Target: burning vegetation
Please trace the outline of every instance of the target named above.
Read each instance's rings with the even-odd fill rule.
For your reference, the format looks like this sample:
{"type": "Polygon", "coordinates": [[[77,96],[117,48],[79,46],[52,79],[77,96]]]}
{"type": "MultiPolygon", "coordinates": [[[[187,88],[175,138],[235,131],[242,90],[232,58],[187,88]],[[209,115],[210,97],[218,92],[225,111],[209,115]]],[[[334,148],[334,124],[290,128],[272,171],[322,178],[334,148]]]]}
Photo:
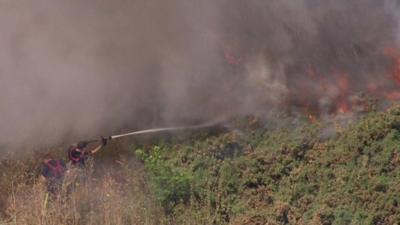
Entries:
{"type": "MultiPolygon", "coordinates": [[[[223,16],[222,23],[227,32],[223,37],[228,46],[224,45],[224,55],[226,63],[242,74],[251,75],[257,69],[243,69],[261,55],[271,71],[271,75],[266,80],[271,83],[277,80],[285,88],[276,92],[272,87],[264,89],[266,95],[278,95],[279,101],[274,104],[267,104],[269,108],[273,105],[288,112],[300,112],[314,121],[322,117],[365,111],[369,100],[373,99],[379,102],[395,101],[400,98],[399,86],[400,62],[398,46],[398,18],[395,11],[397,4],[393,1],[386,1],[378,3],[374,1],[355,2],[341,1],[330,1],[326,2],[309,0],[298,3],[290,3],[286,1],[275,1],[255,4],[260,8],[255,9],[253,3],[236,1],[229,1],[238,8],[225,3],[226,12],[223,16]],[[245,14],[245,17],[238,16],[245,14]]],[[[265,76],[265,74],[259,74],[255,76],[265,76]]]]}
{"type": "Polygon", "coordinates": [[[396,0],[268,0],[206,0],[200,1],[172,0],[164,3],[158,0],[136,1],[115,0],[111,1],[60,1],[40,0],[40,5],[18,1],[0,4],[0,23],[5,29],[0,39],[2,70],[0,76],[0,112],[2,123],[0,130],[0,171],[0,224],[162,224],[203,225],[310,224],[394,224],[400,221],[400,107],[400,3],[396,0]],[[127,139],[127,134],[149,134],[148,130],[112,136],[125,139],[111,141],[87,169],[82,179],[66,170],[66,178],[59,182],[59,195],[50,201],[41,179],[38,167],[43,151],[54,152],[62,158],[65,150],[55,149],[31,151],[89,137],[147,128],[151,131],[192,130],[206,127],[214,121],[227,121],[223,128],[198,133],[145,139],[127,139]],[[28,153],[21,157],[17,149],[28,148],[28,153]],[[353,123],[341,123],[342,118],[351,118],[353,123]],[[173,124],[178,127],[161,128],[173,124]]]}
{"type": "MultiPolygon", "coordinates": [[[[329,71],[324,72],[311,65],[309,65],[302,70],[298,70],[296,74],[301,78],[296,78],[296,82],[288,85],[288,89],[282,99],[280,106],[288,112],[299,111],[309,118],[311,122],[316,122],[320,117],[344,114],[364,112],[369,110],[369,102],[372,98],[375,102],[386,103],[396,101],[400,99],[400,55],[397,48],[384,48],[381,53],[378,53],[383,63],[382,70],[375,74],[371,74],[367,71],[361,75],[356,73],[333,68],[329,71]]],[[[230,50],[224,49],[224,56],[227,63],[233,66],[238,67],[246,63],[240,56],[234,56],[230,50]]]]}
{"type": "Polygon", "coordinates": [[[0,45],[4,50],[1,59],[3,70],[0,79],[0,100],[3,106],[0,110],[4,124],[0,129],[0,143],[16,148],[34,143],[39,147],[58,144],[81,138],[119,131],[162,126],[173,124],[181,125],[212,121],[216,118],[229,118],[257,113],[267,115],[274,111],[285,111],[294,114],[303,114],[315,120],[328,116],[344,114],[362,109],[362,95],[379,100],[397,100],[399,96],[399,19],[398,0],[367,0],[361,1],[335,0],[301,0],[294,2],[290,0],[255,1],[229,0],[192,2],[177,0],[162,4],[154,0],[144,2],[117,0],[110,2],[91,0],[86,2],[72,1],[55,2],[48,0],[41,0],[42,4],[34,5],[17,2],[4,3],[3,23],[4,35],[0,40],[0,45]],[[55,114],[58,120],[49,124],[48,118],[54,118],[55,114]]]}

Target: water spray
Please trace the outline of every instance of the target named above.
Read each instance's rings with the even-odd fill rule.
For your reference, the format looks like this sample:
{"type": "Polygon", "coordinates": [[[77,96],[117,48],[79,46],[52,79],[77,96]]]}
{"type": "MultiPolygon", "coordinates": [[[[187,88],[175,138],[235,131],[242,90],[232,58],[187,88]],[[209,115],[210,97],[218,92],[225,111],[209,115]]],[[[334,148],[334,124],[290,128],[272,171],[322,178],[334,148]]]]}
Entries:
{"type": "MultiPolygon", "coordinates": [[[[191,130],[195,130],[212,127],[222,123],[227,120],[217,120],[219,121],[215,121],[198,125],[188,126],[179,126],[171,127],[155,128],[143,130],[141,130],[125,133],[105,137],[110,140],[121,138],[124,137],[140,135],[145,134],[157,133],[171,131],[178,131],[191,130]]],[[[94,140],[90,140],[85,143],[91,143],[98,142],[98,139],[94,140]]]]}

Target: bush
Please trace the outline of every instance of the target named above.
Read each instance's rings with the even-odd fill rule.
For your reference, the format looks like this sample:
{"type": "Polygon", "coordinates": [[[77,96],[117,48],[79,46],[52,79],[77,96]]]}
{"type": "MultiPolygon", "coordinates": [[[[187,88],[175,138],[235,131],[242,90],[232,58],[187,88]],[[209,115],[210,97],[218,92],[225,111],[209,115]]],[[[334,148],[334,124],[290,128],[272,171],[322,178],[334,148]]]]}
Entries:
{"type": "Polygon", "coordinates": [[[247,131],[239,136],[233,132],[229,132],[196,140],[183,141],[173,146],[154,147],[145,157],[145,163],[151,179],[155,184],[156,193],[171,212],[173,223],[178,221],[182,224],[193,224],[184,222],[196,218],[201,218],[194,224],[261,224],[265,223],[276,224],[392,224],[400,220],[400,196],[400,173],[400,108],[395,108],[385,112],[373,112],[349,125],[342,125],[332,132],[332,124],[312,124],[303,122],[274,130],[261,129],[254,131],[247,131]],[[326,129],[330,130],[331,135],[321,137],[321,133],[326,129]],[[178,203],[184,202],[185,207],[178,203]]]}
{"type": "Polygon", "coordinates": [[[163,149],[158,146],[154,146],[152,150],[148,153],[146,153],[141,149],[136,150],[136,155],[144,161],[146,166],[145,167],[149,174],[151,183],[152,189],[156,197],[161,203],[167,213],[171,213],[170,212],[174,206],[180,203],[186,203],[189,201],[191,194],[191,185],[192,177],[189,173],[175,169],[164,160],[163,159],[163,149]]]}

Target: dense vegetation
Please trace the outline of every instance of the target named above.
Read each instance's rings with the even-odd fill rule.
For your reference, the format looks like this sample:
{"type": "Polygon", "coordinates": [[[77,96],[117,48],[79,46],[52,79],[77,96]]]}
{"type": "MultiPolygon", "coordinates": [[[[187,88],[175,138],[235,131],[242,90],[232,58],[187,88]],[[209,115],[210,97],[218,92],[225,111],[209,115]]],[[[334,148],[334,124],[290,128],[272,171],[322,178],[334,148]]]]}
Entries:
{"type": "MultiPolygon", "coordinates": [[[[2,173],[0,179],[0,224],[152,224],[207,225],[305,224],[396,224],[400,219],[400,108],[396,107],[384,112],[370,112],[355,122],[345,123],[341,120],[331,120],[327,123],[298,119],[281,118],[274,123],[254,120],[240,121],[232,129],[214,134],[205,131],[190,138],[139,143],[135,140],[114,142],[95,158],[94,166],[83,184],[75,187],[73,192],[66,190],[58,201],[49,200],[48,206],[44,208],[45,194],[43,184],[37,178],[42,154],[32,154],[23,158],[17,156],[0,162],[2,173]]],[[[65,187],[77,181],[66,179],[65,187]]],[[[57,150],[62,158],[65,154],[64,150],[57,150]]]]}
{"type": "Polygon", "coordinates": [[[395,224],[400,221],[400,108],[394,108],[385,112],[372,112],[357,122],[349,125],[331,124],[327,125],[311,123],[305,121],[270,130],[264,127],[246,128],[240,132],[233,131],[215,136],[206,136],[182,142],[158,144],[150,148],[137,149],[136,153],[144,162],[149,175],[153,192],[164,208],[169,221],[173,224],[323,224],[395,224]]]}

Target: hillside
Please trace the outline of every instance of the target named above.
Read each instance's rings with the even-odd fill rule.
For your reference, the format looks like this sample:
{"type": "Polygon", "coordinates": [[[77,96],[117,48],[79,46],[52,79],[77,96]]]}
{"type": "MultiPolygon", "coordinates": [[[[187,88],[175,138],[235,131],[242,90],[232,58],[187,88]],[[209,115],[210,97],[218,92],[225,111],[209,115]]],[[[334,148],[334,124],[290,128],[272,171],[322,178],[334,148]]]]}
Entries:
{"type": "Polygon", "coordinates": [[[156,198],[161,202],[172,224],[233,224],[237,225],[276,224],[394,224],[400,220],[399,200],[400,172],[400,108],[394,108],[385,112],[371,113],[358,121],[347,126],[337,124],[334,131],[325,132],[332,128],[322,124],[310,124],[307,120],[271,130],[265,128],[246,128],[240,132],[230,132],[211,137],[206,136],[193,140],[171,144],[161,144],[146,150],[137,150],[137,154],[144,160],[156,198]]]}
{"type": "MultiPolygon", "coordinates": [[[[5,224],[165,224],[200,225],[219,224],[246,225],[269,224],[394,224],[400,220],[400,149],[400,107],[395,107],[384,112],[372,112],[350,124],[330,122],[311,122],[307,119],[285,119],[272,123],[261,122],[253,118],[238,121],[232,129],[211,133],[204,131],[187,138],[170,138],[148,142],[127,139],[113,143],[94,159],[94,164],[85,173],[88,179],[71,190],[67,188],[76,178],[67,179],[62,198],[56,201],[46,200],[43,184],[38,179],[38,167],[42,155],[34,154],[23,159],[18,158],[3,160],[0,165],[2,172],[0,179],[1,191],[1,215],[5,224]]],[[[61,150],[56,150],[60,157],[65,153],[61,150]]]]}

